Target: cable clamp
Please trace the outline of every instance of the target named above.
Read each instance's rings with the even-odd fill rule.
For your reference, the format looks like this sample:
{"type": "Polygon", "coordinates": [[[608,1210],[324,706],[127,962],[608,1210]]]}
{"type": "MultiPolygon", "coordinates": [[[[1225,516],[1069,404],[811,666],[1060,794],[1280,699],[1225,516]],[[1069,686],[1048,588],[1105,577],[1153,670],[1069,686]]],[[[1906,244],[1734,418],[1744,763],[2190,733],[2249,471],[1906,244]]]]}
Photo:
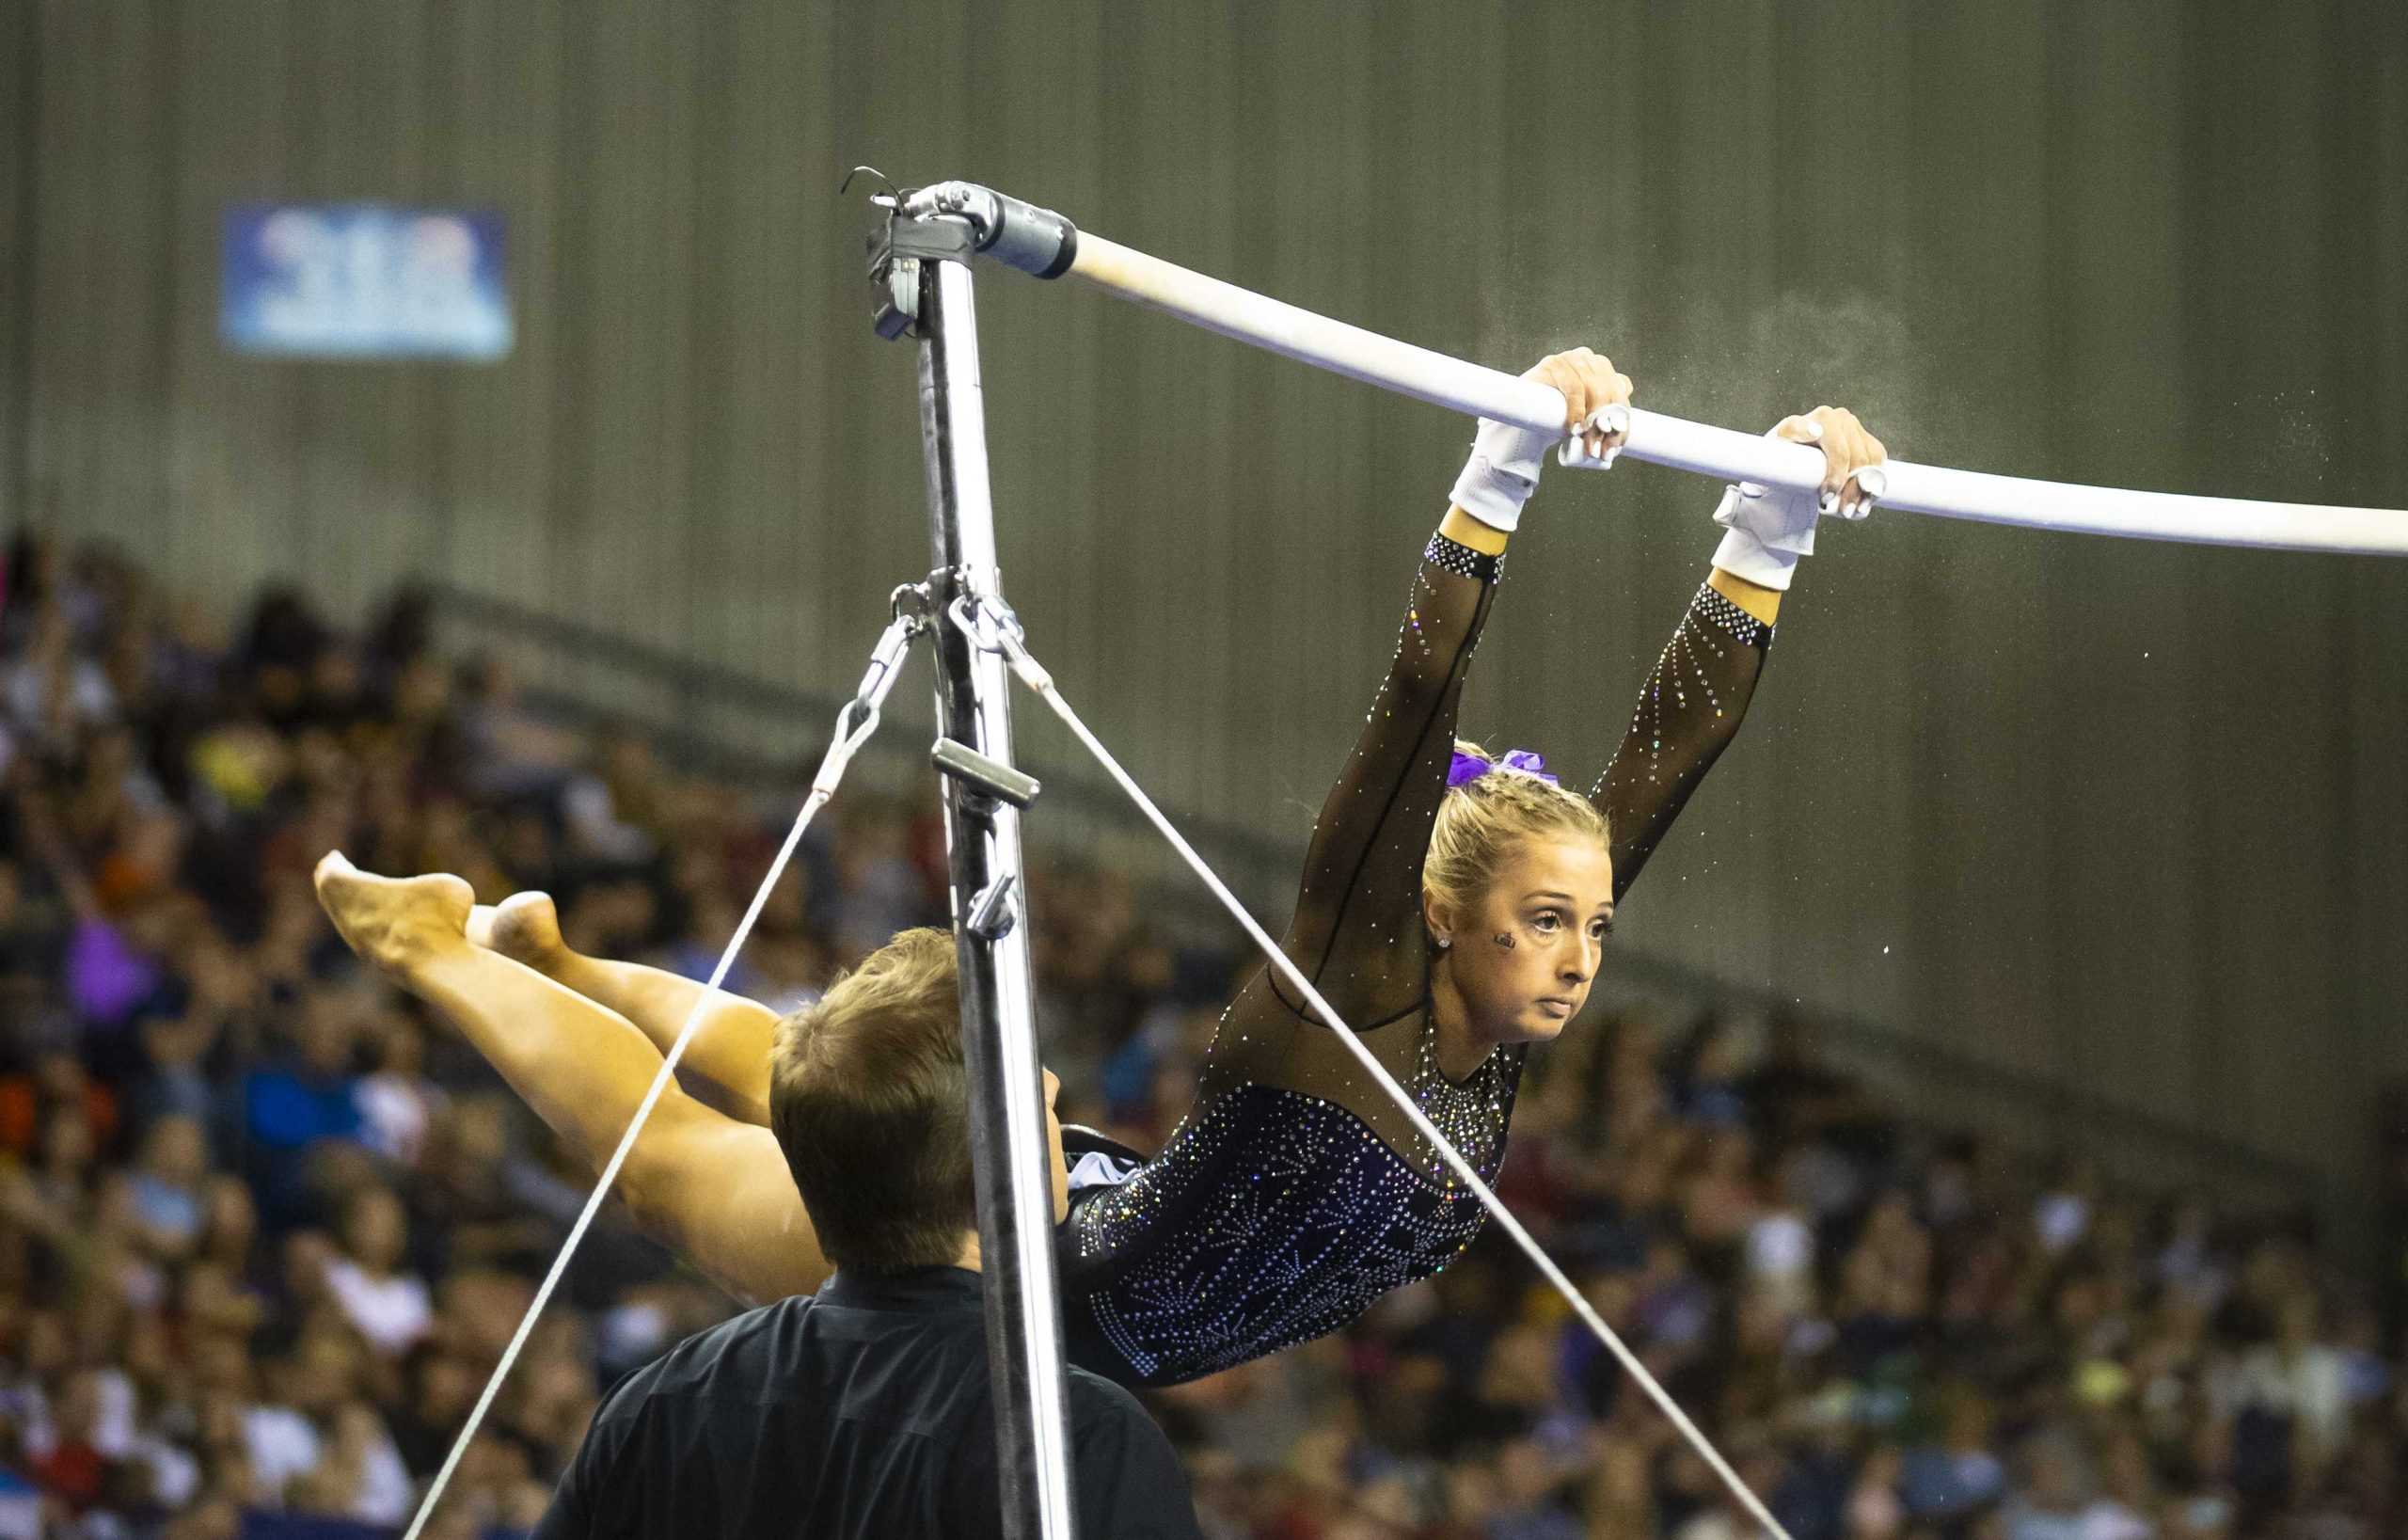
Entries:
{"type": "Polygon", "coordinates": [[[895,686],[912,641],[928,624],[923,615],[907,605],[906,593],[918,585],[903,585],[893,595],[894,617],[872,650],[870,659],[855,693],[837,712],[834,736],[811,787],[815,796],[832,797],[849,761],[879,726],[883,704],[895,686]]]}
{"type": "Polygon", "coordinates": [[[976,648],[1003,654],[1014,674],[1025,686],[1041,695],[1054,690],[1054,679],[1026,647],[1024,628],[1015,613],[995,595],[965,591],[956,596],[948,615],[976,648]]]}

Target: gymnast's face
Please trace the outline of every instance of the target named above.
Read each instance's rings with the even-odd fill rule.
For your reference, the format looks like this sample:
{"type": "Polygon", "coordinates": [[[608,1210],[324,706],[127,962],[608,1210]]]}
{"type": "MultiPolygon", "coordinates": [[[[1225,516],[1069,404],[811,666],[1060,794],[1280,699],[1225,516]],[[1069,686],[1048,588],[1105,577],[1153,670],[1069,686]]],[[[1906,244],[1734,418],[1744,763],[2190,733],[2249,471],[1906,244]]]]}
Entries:
{"type": "Polygon", "coordinates": [[[1468,913],[1433,902],[1429,914],[1434,935],[1448,941],[1445,967],[1468,1013],[1472,1033],[1478,1040],[1497,1043],[1552,1040],[1585,1003],[1613,915],[1611,860],[1607,850],[1591,838],[1532,838],[1521,841],[1468,913]]]}

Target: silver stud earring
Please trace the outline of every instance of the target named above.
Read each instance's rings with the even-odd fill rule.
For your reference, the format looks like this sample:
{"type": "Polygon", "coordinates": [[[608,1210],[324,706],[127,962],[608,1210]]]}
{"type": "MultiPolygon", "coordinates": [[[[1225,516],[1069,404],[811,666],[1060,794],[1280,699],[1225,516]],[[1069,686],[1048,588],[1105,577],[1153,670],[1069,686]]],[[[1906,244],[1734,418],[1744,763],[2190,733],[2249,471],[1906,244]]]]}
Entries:
{"type": "Polygon", "coordinates": [[[1441,937],[1436,939],[1436,945],[1442,949],[1450,947],[1451,944],[1450,938],[1441,937]]]}

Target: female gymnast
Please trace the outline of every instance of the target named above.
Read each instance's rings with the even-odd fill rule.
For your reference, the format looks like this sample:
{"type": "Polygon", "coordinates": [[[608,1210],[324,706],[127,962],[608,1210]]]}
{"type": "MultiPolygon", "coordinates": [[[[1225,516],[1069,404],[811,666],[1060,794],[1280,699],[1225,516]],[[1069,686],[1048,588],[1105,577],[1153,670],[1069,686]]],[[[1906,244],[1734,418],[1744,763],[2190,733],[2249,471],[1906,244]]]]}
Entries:
{"type": "MultiPolygon", "coordinates": [[[[1490,756],[1452,737],[1463,680],[1493,598],[1499,563],[1547,450],[1567,436],[1600,462],[1619,447],[1612,414],[1631,389],[1608,360],[1585,349],[1546,358],[1529,373],[1566,397],[1564,436],[1485,421],[1418,573],[1393,664],[1316,826],[1286,951],[1484,1178],[1498,1167],[1527,1047],[1554,1038],[1584,1003],[1616,906],[1744,717],[1783,592],[1822,513],[1861,516],[1878,491],[1883,449],[1848,413],[1824,406],[1772,432],[1824,450],[1828,472],[1819,497],[1733,486],[1715,516],[1726,532],[1711,569],[1647,679],[1617,754],[1586,798],[1558,786],[1534,754],[1490,756]]],[[[1166,1385],[1213,1373],[1342,1327],[1386,1291],[1438,1271],[1468,1246],[1485,1216],[1399,1111],[1265,969],[1232,1002],[1206,1059],[1194,1105],[1157,1155],[1082,1159],[1060,1238],[1065,1326],[1072,1360],[1131,1384],[1166,1385]]],[[[598,1167],[615,1144],[702,986],[650,968],[579,956],[562,945],[549,899],[531,893],[473,912],[466,883],[441,876],[393,881],[358,873],[334,855],[320,869],[320,895],[348,942],[456,1022],[537,1111],[598,1167]]],[[[766,1123],[774,1012],[724,992],[710,1001],[682,1065],[702,1095],[664,1094],[623,1171],[624,1196],[640,1223],[739,1296],[759,1300],[815,1289],[829,1272],[766,1123]]]]}

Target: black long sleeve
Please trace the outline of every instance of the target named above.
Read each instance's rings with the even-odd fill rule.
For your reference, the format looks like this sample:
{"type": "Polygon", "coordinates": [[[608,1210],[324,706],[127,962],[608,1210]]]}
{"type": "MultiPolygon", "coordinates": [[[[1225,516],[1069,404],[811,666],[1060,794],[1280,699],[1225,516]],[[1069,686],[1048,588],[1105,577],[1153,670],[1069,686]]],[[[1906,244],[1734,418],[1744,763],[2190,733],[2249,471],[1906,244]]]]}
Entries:
{"type": "Polygon", "coordinates": [[[1687,802],[1737,732],[1761,672],[1773,630],[1710,586],[1702,584],[1640,690],[1627,732],[1590,797],[1608,819],[1616,901],[1628,891],[1687,802]]]}
{"type": "MultiPolygon", "coordinates": [[[[1414,579],[1394,656],[1354,748],[1323,803],[1309,845],[1297,906],[1284,943],[1286,952],[1349,1024],[1364,1034],[1418,1009],[1427,995],[1430,957],[1421,913],[1421,876],[1433,826],[1445,793],[1463,685],[1494,599],[1497,563],[1441,536],[1433,538],[1414,579]]],[[[1330,1094],[1329,1070],[1351,1081],[1356,1067],[1289,989],[1266,969],[1233,1006],[1205,1070],[1204,1093],[1233,1078],[1330,1094]]]]}

